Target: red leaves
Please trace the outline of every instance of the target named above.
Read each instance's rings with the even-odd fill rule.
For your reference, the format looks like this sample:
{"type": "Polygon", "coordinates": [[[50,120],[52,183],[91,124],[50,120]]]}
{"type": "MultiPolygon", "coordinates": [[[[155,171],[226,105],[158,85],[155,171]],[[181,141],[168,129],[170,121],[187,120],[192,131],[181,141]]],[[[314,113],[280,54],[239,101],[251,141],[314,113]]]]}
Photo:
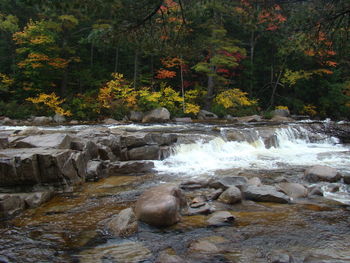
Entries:
{"type": "Polygon", "coordinates": [[[160,69],[159,71],[158,69],[157,76],[156,74],[155,78],[160,79],[174,78],[176,76],[176,72],[175,71],[171,71],[164,69],[160,69]]]}

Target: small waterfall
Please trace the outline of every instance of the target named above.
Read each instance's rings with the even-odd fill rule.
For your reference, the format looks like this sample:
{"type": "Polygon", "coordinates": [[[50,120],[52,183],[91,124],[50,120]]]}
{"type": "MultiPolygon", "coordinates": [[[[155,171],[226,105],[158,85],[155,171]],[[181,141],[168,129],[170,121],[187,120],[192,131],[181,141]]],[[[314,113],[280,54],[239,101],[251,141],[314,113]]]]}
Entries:
{"type": "Polygon", "coordinates": [[[156,163],[156,169],[160,172],[171,173],[181,175],[197,176],[215,174],[215,171],[229,169],[277,169],[291,167],[309,166],[318,164],[327,165],[338,168],[348,169],[350,162],[348,155],[349,147],[338,144],[339,141],[335,138],[328,137],[322,134],[317,134],[313,133],[305,127],[298,125],[290,127],[269,127],[247,128],[240,129],[236,128],[222,128],[219,136],[209,141],[205,140],[199,140],[194,143],[177,145],[174,150],[174,154],[164,161],[156,163]]]}

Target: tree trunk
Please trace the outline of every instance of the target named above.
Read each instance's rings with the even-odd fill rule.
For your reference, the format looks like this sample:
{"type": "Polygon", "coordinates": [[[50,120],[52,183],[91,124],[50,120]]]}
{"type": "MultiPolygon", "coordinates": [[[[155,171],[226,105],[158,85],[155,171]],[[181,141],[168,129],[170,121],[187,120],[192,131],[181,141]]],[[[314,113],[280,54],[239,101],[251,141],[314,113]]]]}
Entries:
{"type": "Polygon", "coordinates": [[[62,82],[61,80],[60,91],[61,97],[65,97],[67,89],[68,77],[68,65],[64,70],[63,75],[62,82]]]}
{"type": "Polygon", "coordinates": [[[286,59],[283,63],[277,78],[273,86],[273,88],[270,100],[270,107],[273,107],[275,101],[274,101],[277,88],[277,87],[280,83],[280,80],[282,76],[283,70],[284,72],[284,67],[286,63],[286,59]]]}
{"type": "Polygon", "coordinates": [[[91,43],[90,52],[90,68],[94,67],[93,66],[94,52],[94,48],[93,43],[91,43]]]}

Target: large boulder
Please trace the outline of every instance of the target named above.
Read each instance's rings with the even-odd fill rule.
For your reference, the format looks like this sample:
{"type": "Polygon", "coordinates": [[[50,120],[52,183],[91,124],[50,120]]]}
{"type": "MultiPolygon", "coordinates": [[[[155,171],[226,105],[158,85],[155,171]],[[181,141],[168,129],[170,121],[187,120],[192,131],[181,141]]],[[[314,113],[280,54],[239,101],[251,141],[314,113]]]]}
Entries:
{"type": "Polygon", "coordinates": [[[290,198],[286,195],[280,192],[278,192],[276,188],[272,186],[265,185],[259,186],[248,185],[248,186],[243,188],[242,192],[244,196],[247,200],[250,200],[260,202],[267,202],[284,203],[288,203],[290,198]]]}
{"type": "Polygon", "coordinates": [[[129,236],[136,232],[138,228],[138,225],[136,216],[132,208],[128,208],[123,210],[117,215],[112,217],[108,223],[107,228],[109,232],[116,236],[122,236],[124,237],[129,236]]]}
{"type": "Polygon", "coordinates": [[[278,190],[289,196],[293,198],[302,198],[307,197],[308,193],[308,191],[306,187],[300,184],[296,183],[293,183],[284,182],[277,184],[276,187],[278,190]]]}
{"type": "Polygon", "coordinates": [[[156,145],[149,145],[145,146],[133,148],[127,151],[127,159],[125,160],[159,160],[160,158],[160,147],[156,145]]]}
{"type": "Polygon", "coordinates": [[[53,195],[53,192],[51,191],[44,191],[40,192],[26,193],[21,196],[25,203],[29,208],[33,208],[37,207],[51,199],[53,195]]]}
{"type": "Polygon", "coordinates": [[[53,134],[36,135],[25,137],[26,138],[21,138],[12,142],[13,147],[18,148],[34,148],[38,147],[47,148],[68,149],[72,148],[71,147],[72,138],[69,135],[60,133],[55,133],[53,134]]]}
{"type": "Polygon", "coordinates": [[[89,181],[96,181],[99,179],[104,177],[104,166],[102,161],[96,160],[89,160],[87,164],[86,180],[89,181]]]}
{"type": "Polygon", "coordinates": [[[290,113],[288,109],[274,109],[276,110],[272,111],[272,115],[273,117],[277,116],[282,117],[290,117],[290,113]]]}
{"type": "Polygon", "coordinates": [[[200,110],[197,116],[197,118],[201,120],[205,120],[218,119],[218,116],[215,114],[211,112],[204,110],[200,110]]]}
{"type": "Polygon", "coordinates": [[[40,116],[36,116],[38,117],[33,117],[32,122],[35,125],[45,125],[49,124],[53,121],[52,117],[40,116]]]}
{"type": "Polygon", "coordinates": [[[0,186],[6,187],[21,186],[33,186],[38,184],[43,185],[72,185],[81,183],[85,181],[86,171],[86,165],[83,153],[71,150],[59,149],[33,148],[27,148],[25,149],[8,149],[1,151],[0,160],[0,186]]]}
{"type": "Polygon", "coordinates": [[[180,210],[187,205],[186,200],[184,196],[178,186],[173,184],[164,184],[147,190],[141,195],[136,204],[135,212],[138,219],[148,224],[159,227],[170,226],[177,223],[180,219],[180,210]]]}
{"type": "Polygon", "coordinates": [[[234,120],[235,120],[242,123],[255,122],[260,122],[262,119],[262,117],[258,115],[250,115],[252,116],[247,116],[234,118],[234,120]]]}
{"type": "Polygon", "coordinates": [[[130,112],[128,117],[130,121],[137,122],[141,122],[144,116],[143,112],[137,111],[132,111],[130,112]]]}
{"type": "Polygon", "coordinates": [[[149,112],[145,113],[144,118],[143,116],[142,121],[143,123],[152,122],[165,122],[170,120],[170,113],[166,108],[162,107],[153,110],[149,112]]]}
{"type": "Polygon", "coordinates": [[[242,201],[242,195],[240,189],[235,186],[231,186],[227,189],[219,196],[218,201],[221,202],[229,204],[234,204],[242,201]]]}
{"type": "Polygon", "coordinates": [[[9,147],[9,142],[7,136],[0,136],[0,149],[4,149],[9,147]]]}
{"type": "Polygon", "coordinates": [[[66,120],[65,116],[60,114],[56,113],[53,118],[53,120],[57,123],[62,123],[66,122],[66,120]]]}
{"type": "Polygon", "coordinates": [[[341,179],[341,175],[342,174],[338,173],[337,169],[331,167],[320,165],[316,165],[309,168],[304,171],[304,175],[306,180],[313,183],[321,181],[331,182],[335,182],[341,179]]]}

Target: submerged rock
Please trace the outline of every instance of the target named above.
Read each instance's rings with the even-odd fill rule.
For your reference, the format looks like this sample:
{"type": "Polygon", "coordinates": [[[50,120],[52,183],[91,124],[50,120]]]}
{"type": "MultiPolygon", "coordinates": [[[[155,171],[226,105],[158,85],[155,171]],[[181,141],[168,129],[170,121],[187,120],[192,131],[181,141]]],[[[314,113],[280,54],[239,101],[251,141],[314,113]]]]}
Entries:
{"type": "Polygon", "coordinates": [[[259,187],[250,185],[244,188],[243,188],[242,192],[244,196],[247,200],[250,200],[260,202],[267,202],[284,203],[288,203],[290,198],[286,195],[282,193],[277,191],[276,187],[266,185],[260,186],[259,187]]]}
{"type": "Polygon", "coordinates": [[[341,179],[341,175],[342,174],[338,173],[337,169],[331,167],[320,165],[316,165],[314,166],[309,168],[305,170],[304,174],[307,181],[312,182],[326,181],[327,182],[335,182],[341,179]]]}
{"type": "Polygon", "coordinates": [[[173,184],[165,184],[146,190],[140,197],[136,203],[136,207],[135,209],[136,215],[139,220],[154,226],[162,227],[163,226],[170,226],[176,223],[180,220],[180,209],[187,205],[185,198],[178,186],[173,184]]]}
{"type": "Polygon", "coordinates": [[[169,250],[162,251],[159,255],[155,261],[155,263],[186,263],[187,261],[174,253],[175,252],[169,251],[171,249],[167,249],[169,250]]]}
{"type": "Polygon", "coordinates": [[[207,223],[211,226],[221,226],[230,225],[235,221],[235,217],[230,213],[227,211],[220,211],[213,213],[213,214],[207,221],[207,223]]]}
{"type": "Polygon", "coordinates": [[[116,236],[122,236],[124,237],[129,236],[136,232],[137,232],[138,226],[137,219],[135,214],[132,208],[128,208],[123,210],[117,215],[112,217],[108,223],[107,228],[109,232],[116,236]]]}
{"type": "Polygon", "coordinates": [[[220,253],[221,250],[213,243],[209,241],[205,240],[199,240],[192,242],[189,247],[188,250],[190,253],[200,253],[211,254],[220,253]]]}

